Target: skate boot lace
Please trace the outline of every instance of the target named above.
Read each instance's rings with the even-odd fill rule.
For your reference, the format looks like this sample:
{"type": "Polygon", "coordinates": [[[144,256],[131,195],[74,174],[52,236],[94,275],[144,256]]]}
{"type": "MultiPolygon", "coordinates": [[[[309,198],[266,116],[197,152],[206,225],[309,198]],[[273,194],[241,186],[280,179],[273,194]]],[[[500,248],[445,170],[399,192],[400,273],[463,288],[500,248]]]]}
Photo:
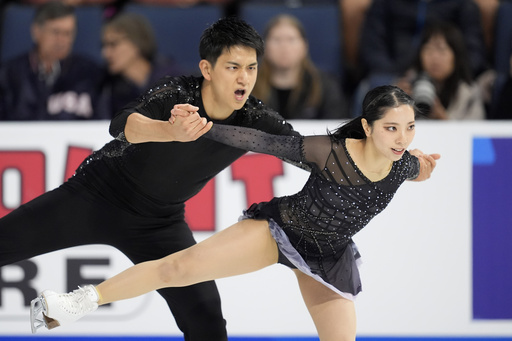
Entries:
{"type": "Polygon", "coordinates": [[[60,307],[66,312],[71,315],[73,315],[78,318],[90,312],[94,311],[97,307],[97,303],[89,298],[87,290],[79,286],[78,288],[71,293],[62,294],[61,296],[62,298],[59,303],[60,307]]]}

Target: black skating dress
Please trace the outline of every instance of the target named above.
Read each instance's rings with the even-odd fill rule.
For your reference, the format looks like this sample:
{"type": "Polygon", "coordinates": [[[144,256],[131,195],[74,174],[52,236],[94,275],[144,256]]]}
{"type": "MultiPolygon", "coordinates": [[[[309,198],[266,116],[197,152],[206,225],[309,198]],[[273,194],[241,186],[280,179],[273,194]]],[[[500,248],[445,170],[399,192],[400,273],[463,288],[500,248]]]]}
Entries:
{"type": "Polygon", "coordinates": [[[310,171],[310,175],[302,190],[293,195],[274,198],[270,201],[254,204],[244,212],[244,218],[268,219],[271,232],[279,247],[281,263],[294,267],[311,276],[344,297],[353,300],[362,289],[357,263],[360,256],[351,238],[386,207],[402,183],[406,180],[416,178],[419,174],[419,162],[417,158],[406,151],[401,159],[394,162],[388,175],[380,181],[373,182],[367,178],[355,164],[346,148],[345,139],[337,140],[332,136],[279,136],[266,133],[254,129],[215,124],[205,136],[220,142],[252,151],[274,155],[310,171]]]}

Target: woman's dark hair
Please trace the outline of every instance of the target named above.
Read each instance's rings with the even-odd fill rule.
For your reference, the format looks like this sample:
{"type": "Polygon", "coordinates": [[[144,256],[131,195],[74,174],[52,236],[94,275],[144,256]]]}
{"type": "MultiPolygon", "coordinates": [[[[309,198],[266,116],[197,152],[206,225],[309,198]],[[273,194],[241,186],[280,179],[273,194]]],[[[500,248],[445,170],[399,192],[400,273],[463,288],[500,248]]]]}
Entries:
{"type": "Polygon", "coordinates": [[[402,105],[408,105],[413,108],[415,115],[419,112],[414,101],[410,96],[397,86],[389,85],[385,85],[374,88],[367,93],[363,101],[362,108],[362,115],[349,121],[349,122],[338,128],[331,134],[334,139],[338,140],[346,138],[365,139],[366,135],[361,122],[363,118],[366,119],[367,123],[372,126],[374,122],[382,118],[385,112],[390,109],[398,107],[402,105]]]}
{"type": "Polygon", "coordinates": [[[202,35],[200,40],[199,49],[200,58],[208,61],[214,66],[219,56],[223,53],[225,49],[229,49],[234,46],[241,46],[255,49],[258,59],[263,55],[264,49],[263,39],[255,29],[240,18],[234,17],[228,17],[220,19],[205,30],[202,35]]]}
{"type": "Polygon", "coordinates": [[[135,45],[139,50],[140,54],[147,60],[151,62],[154,60],[157,52],[157,44],[153,29],[148,19],[141,15],[134,13],[120,13],[114,17],[104,25],[102,31],[104,32],[109,29],[111,29],[116,32],[125,36],[125,38],[135,45]]]}
{"type": "Polygon", "coordinates": [[[32,22],[33,24],[42,25],[48,21],[58,19],[69,16],[75,16],[75,9],[72,5],[67,5],[60,1],[50,1],[43,4],[36,9],[32,22]]]}
{"type": "Polygon", "coordinates": [[[450,48],[453,52],[454,56],[454,72],[438,87],[437,94],[443,106],[447,107],[456,94],[461,81],[471,84],[472,80],[471,70],[469,60],[463,36],[458,27],[449,22],[439,21],[435,21],[428,25],[424,30],[414,65],[419,74],[424,71],[421,61],[421,51],[424,45],[433,37],[443,37],[450,48]]]}

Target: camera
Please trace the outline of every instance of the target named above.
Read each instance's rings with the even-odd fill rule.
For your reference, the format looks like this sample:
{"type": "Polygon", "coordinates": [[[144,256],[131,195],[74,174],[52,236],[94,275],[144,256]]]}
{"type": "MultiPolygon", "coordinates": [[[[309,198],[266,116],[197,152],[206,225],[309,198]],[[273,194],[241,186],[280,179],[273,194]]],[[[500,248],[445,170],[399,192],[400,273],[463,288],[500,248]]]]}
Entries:
{"type": "Polygon", "coordinates": [[[430,114],[433,105],[436,97],[436,92],[435,87],[428,75],[422,74],[414,81],[412,91],[412,96],[416,103],[418,108],[422,111],[423,114],[428,115],[430,114]]]}

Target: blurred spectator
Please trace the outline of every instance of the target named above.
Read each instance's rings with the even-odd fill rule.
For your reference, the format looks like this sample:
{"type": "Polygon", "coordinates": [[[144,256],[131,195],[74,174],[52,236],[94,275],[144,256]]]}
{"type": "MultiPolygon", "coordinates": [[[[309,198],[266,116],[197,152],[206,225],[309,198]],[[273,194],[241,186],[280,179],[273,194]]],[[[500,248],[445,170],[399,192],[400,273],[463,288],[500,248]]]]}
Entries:
{"type": "Polygon", "coordinates": [[[362,33],[362,41],[366,42],[361,47],[361,58],[369,73],[387,73],[401,75],[410,64],[417,50],[424,26],[433,21],[445,21],[454,23],[462,32],[468,53],[472,72],[474,76],[486,69],[484,40],[479,7],[471,0],[373,0],[372,4],[368,10],[362,33]]]}
{"type": "Polygon", "coordinates": [[[344,50],[346,60],[351,64],[356,65],[358,62],[358,55],[361,29],[368,9],[372,0],[339,0],[342,17],[344,50]]]}
{"type": "Polygon", "coordinates": [[[342,24],[342,43],[344,56],[345,68],[344,72],[343,87],[347,95],[352,96],[354,91],[362,77],[361,72],[361,67],[359,59],[360,39],[362,27],[367,11],[372,1],[373,0],[339,0],[339,4],[341,12],[342,24]]]}
{"type": "Polygon", "coordinates": [[[98,95],[98,85],[101,75],[99,66],[86,57],[71,54],[76,32],[76,19],[74,8],[59,2],[48,2],[37,9],[30,29],[35,47],[30,51],[3,64],[0,70],[0,120],[59,120],[98,119],[109,118],[98,116],[95,110],[95,106],[98,95]]]}
{"type": "Polygon", "coordinates": [[[472,78],[466,50],[463,38],[459,29],[451,23],[443,22],[435,22],[426,27],[422,38],[413,68],[406,77],[399,80],[397,85],[413,96],[419,106],[429,118],[446,120],[450,119],[459,120],[463,119],[474,120],[485,119],[485,110],[479,86],[472,78]]]}
{"type": "Polygon", "coordinates": [[[225,5],[231,2],[238,1],[236,0],[132,0],[133,2],[146,4],[151,5],[169,5],[183,7],[188,7],[203,4],[225,5]]]}
{"type": "Polygon", "coordinates": [[[510,59],[510,68],[508,76],[506,79],[504,84],[499,89],[498,93],[496,93],[492,103],[491,112],[489,118],[492,119],[512,119],[512,53],[510,59]]]}
{"type": "Polygon", "coordinates": [[[104,9],[104,18],[110,18],[120,11],[123,5],[130,0],[11,0],[12,2],[16,2],[24,4],[33,5],[39,6],[46,3],[54,1],[59,1],[69,6],[102,6],[104,9]]]}
{"type": "MultiPolygon", "coordinates": [[[[92,5],[106,5],[115,3],[115,2],[119,0],[57,0],[67,5],[71,6],[92,5]]],[[[32,5],[42,5],[56,0],[19,0],[18,2],[21,3],[32,5]]]]}
{"type": "Polygon", "coordinates": [[[371,5],[367,12],[361,35],[360,55],[362,65],[365,76],[356,94],[356,109],[362,101],[362,95],[375,86],[392,83],[398,77],[402,76],[406,70],[411,64],[417,52],[422,33],[426,24],[440,20],[454,23],[462,32],[467,50],[470,64],[470,69],[474,77],[488,68],[479,8],[473,0],[373,0],[371,5]]]}
{"type": "Polygon", "coordinates": [[[297,18],[290,15],[279,15],[269,21],[264,32],[265,48],[262,64],[259,68],[258,80],[253,91],[253,95],[275,109],[286,119],[338,119],[348,117],[346,102],[343,97],[341,88],[336,79],[332,78],[322,71],[317,69],[309,57],[308,44],[304,28],[297,18]]]}
{"type": "Polygon", "coordinates": [[[8,1],[24,4],[40,6],[47,3],[55,1],[57,1],[69,6],[93,5],[100,5],[111,4],[119,0],[10,0],[8,1]]]}
{"type": "Polygon", "coordinates": [[[244,0],[123,0],[129,2],[143,4],[153,6],[174,6],[184,8],[201,5],[207,5],[218,6],[223,9],[224,16],[237,16],[239,9],[239,3],[244,0]]]}
{"type": "Polygon", "coordinates": [[[478,6],[481,14],[481,18],[483,31],[484,40],[488,54],[489,59],[492,60],[492,53],[494,45],[494,39],[495,19],[497,11],[499,6],[500,0],[474,0],[478,6]]]}
{"type": "Polygon", "coordinates": [[[239,2],[244,0],[124,0],[130,2],[137,3],[154,6],[173,6],[185,8],[200,5],[211,5],[218,6],[222,8],[225,16],[230,16],[238,14],[239,6],[239,2]]]}
{"type": "Polygon", "coordinates": [[[102,54],[107,66],[106,75],[102,85],[101,112],[112,115],[137,97],[149,86],[163,76],[175,76],[181,74],[180,70],[171,60],[158,55],[156,41],[153,30],[148,20],[143,16],[133,13],[121,13],[104,24],[102,32],[102,54]]]}

